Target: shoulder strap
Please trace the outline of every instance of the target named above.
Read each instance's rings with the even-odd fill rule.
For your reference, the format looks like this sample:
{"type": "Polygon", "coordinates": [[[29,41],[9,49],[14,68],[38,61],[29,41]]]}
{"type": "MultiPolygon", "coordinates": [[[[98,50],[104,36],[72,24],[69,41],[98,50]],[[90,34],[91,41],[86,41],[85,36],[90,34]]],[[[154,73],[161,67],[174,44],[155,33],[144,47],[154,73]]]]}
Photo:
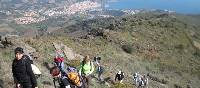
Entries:
{"type": "Polygon", "coordinates": [[[82,60],[81,70],[81,74],[85,72],[83,72],[83,68],[84,64],[82,60]]]}
{"type": "Polygon", "coordinates": [[[23,55],[22,60],[23,65],[26,65],[26,59],[28,59],[24,56],[23,55]]]}
{"type": "Polygon", "coordinates": [[[56,79],[54,77],[53,79],[54,87],[57,88],[56,85],[56,81],[55,83],[56,79]]]}
{"type": "Polygon", "coordinates": [[[90,67],[91,65],[90,71],[92,71],[92,66],[93,68],[92,63],[90,60],[90,67]]]}

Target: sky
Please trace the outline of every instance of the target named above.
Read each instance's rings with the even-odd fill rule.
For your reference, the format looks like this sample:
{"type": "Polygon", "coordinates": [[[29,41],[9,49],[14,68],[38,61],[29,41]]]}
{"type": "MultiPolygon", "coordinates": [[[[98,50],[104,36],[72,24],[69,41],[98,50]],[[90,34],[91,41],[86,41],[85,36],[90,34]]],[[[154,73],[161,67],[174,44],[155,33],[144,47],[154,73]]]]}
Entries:
{"type": "Polygon", "coordinates": [[[200,14],[200,0],[110,0],[107,5],[106,5],[108,9],[154,9],[167,10],[165,9],[175,11],[179,13],[190,14],[200,14]]]}

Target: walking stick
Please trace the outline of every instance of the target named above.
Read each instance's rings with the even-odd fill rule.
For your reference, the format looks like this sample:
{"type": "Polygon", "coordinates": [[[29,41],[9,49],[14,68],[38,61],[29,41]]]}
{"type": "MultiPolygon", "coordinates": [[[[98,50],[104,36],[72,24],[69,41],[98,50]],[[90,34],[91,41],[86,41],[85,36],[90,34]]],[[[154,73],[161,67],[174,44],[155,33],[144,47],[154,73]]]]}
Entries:
{"type": "Polygon", "coordinates": [[[56,87],[55,78],[53,78],[54,88],[58,88],[56,87]]]}

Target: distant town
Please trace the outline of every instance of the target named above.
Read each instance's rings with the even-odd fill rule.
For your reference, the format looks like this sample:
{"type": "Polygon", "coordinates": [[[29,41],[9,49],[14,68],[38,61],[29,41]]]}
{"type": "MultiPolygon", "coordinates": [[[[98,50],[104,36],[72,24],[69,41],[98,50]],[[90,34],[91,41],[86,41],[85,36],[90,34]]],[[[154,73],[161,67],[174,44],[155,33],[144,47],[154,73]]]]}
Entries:
{"type": "MultiPolygon", "coordinates": [[[[47,4],[42,5],[45,3],[45,0],[41,0],[40,4],[32,5],[32,4],[37,3],[40,1],[38,0],[32,0],[32,3],[31,5],[28,1],[29,0],[22,0],[21,3],[13,3],[14,7],[10,10],[10,8],[7,10],[3,9],[5,8],[4,4],[1,4],[4,2],[5,4],[5,1],[3,0],[3,1],[0,5],[1,9],[0,8],[0,13],[5,15],[7,17],[12,21],[13,21],[17,24],[27,24],[38,23],[46,20],[50,18],[64,16],[69,17],[74,15],[75,14],[81,14],[87,16],[88,18],[101,17],[114,17],[114,15],[110,14],[106,14],[102,13],[105,9],[105,0],[60,0],[60,2],[55,2],[55,0],[48,0],[48,2],[46,1],[47,4]],[[96,12],[99,14],[90,13],[92,12],[96,12]],[[23,8],[25,9],[20,9],[23,8]],[[23,4],[24,3],[26,4],[23,4]]],[[[135,14],[140,12],[140,10],[120,10],[122,13],[127,14],[135,14]]],[[[9,6],[10,2],[8,5],[9,6]]]]}

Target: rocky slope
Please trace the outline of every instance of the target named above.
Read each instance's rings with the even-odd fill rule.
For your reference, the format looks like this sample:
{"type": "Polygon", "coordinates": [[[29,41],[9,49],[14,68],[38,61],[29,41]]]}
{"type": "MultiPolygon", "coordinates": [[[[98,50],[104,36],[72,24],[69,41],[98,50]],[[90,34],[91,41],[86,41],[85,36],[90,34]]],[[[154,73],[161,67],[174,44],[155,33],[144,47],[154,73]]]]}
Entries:
{"type": "MultiPolygon", "coordinates": [[[[132,73],[139,72],[145,74],[149,73],[151,78],[148,86],[151,88],[197,88],[199,87],[200,79],[200,51],[199,47],[200,39],[199,34],[200,36],[199,25],[197,24],[191,24],[191,22],[185,20],[182,16],[174,14],[146,13],[141,13],[139,14],[115,18],[101,18],[88,20],[79,22],[68,26],[64,26],[60,29],[55,31],[52,33],[41,36],[27,37],[19,36],[21,37],[11,38],[11,39],[14,44],[14,46],[5,49],[3,48],[0,49],[0,75],[2,75],[0,78],[0,84],[2,81],[4,88],[12,88],[13,82],[11,71],[11,62],[14,57],[13,53],[13,49],[18,46],[28,47],[32,47],[39,58],[34,61],[37,66],[40,67],[43,73],[42,77],[38,81],[40,87],[49,88],[53,87],[52,79],[46,66],[52,66],[55,47],[54,49],[53,43],[63,44],[65,46],[69,47],[71,52],[72,50],[74,54],[89,55],[92,57],[97,56],[102,56],[102,63],[105,67],[104,78],[108,79],[106,83],[100,84],[94,77],[92,80],[91,87],[94,88],[110,87],[115,88],[134,88],[132,77],[132,73]],[[126,76],[123,85],[113,84],[112,81],[114,78],[114,74],[121,68],[125,73],[126,76]]],[[[78,59],[72,60],[65,60],[66,65],[77,66],[78,68],[80,61],[79,57],[78,59]]],[[[185,16],[183,17],[189,18],[189,16],[185,16]]]]}

